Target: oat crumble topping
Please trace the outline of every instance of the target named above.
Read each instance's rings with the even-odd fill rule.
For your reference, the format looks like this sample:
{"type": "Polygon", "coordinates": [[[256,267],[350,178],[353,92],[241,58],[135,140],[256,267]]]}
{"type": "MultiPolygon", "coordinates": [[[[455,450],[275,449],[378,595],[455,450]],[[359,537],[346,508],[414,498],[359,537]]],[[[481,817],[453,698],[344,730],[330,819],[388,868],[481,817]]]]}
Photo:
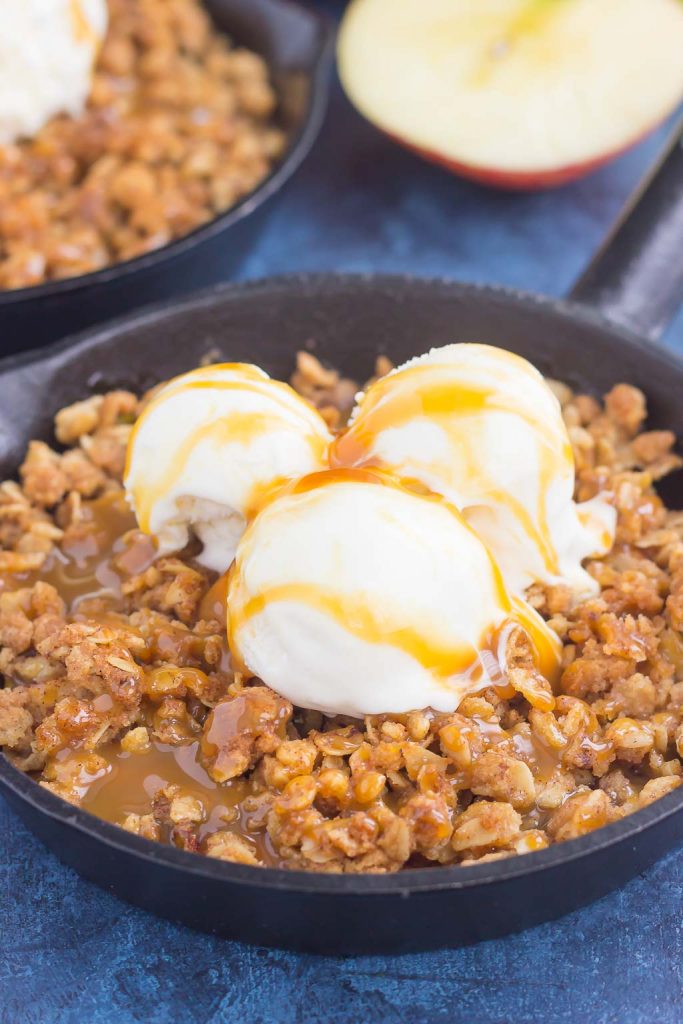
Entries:
{"type": "Polygon", "coordinates": [[[263,59],[250,51],[233,47],[229,39],[214,28],[200,0],[109,0],[109,29],[98,59],[87,108],[80,117],[56,116],[33,138],[0,148],[0,289],[21,288],[86,273],[154,250],[206,223],[251,191],[267,174],[284,151],[285,135],[273,122],[276,100],[263,59]]]}
{"type": "MultiPolygon", "coordinates": [[[[573,608],[567,587],[535,585],[528,596],[563,641],[563,671],[554,695],[533,667],[528,640],[520,628],[510,635],[508,683],[465,698],[454,715],[423,710],[350,721],[296,708],[262,684],[233,672],[225,640],[221,580],[194,562],[192,545],[176,556],[158,558],[126,507],[121,480],[126,441],[144,399],[122,390],[80,401],[56,414],[55,436],[63,451],[33,440],[16,481],[0,483],[0,669],[7,683],[0,693],[0,742],[13,763],[51,791],[142,836],[227,861],[333,872],[384,872],[431,863],[465,864],[525,853],[584,834],[631,813],[681,785],[683,770],[683,513],[667,510],[654,488],[654,482],[681,465],[671,432],[643,430],[647,406],[640,390],[622,383],[602,403],[553,382],[574,449],[577,475],[576,498],[582,502],[604,489],[611,493],[619,513],[616,542],[610,554],[588,564],[601,593],[573,608]]],[[[323,412],[332,429],[343,424],[358,386],[301,352],[292,384],[323,412]]]]}

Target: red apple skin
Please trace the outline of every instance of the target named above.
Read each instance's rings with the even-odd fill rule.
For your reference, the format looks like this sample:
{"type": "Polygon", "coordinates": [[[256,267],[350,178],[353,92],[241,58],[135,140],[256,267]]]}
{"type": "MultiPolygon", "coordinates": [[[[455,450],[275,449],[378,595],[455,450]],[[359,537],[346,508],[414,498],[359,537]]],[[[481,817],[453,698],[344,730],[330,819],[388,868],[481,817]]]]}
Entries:
{"type": "Polygon", "coordinates": [[[527,192],[552,189],[582,178],[622,155],[642,141],[667,119],[669,111],[649,128],[622,146],[590,160],[545,170],[509,171],[475,165],[466,164],[413,144],[389,131],[385,133],[396,142],[418,155],[429,161],[445,168],[454,174],[482,185],[502,190],[527,192]]]}

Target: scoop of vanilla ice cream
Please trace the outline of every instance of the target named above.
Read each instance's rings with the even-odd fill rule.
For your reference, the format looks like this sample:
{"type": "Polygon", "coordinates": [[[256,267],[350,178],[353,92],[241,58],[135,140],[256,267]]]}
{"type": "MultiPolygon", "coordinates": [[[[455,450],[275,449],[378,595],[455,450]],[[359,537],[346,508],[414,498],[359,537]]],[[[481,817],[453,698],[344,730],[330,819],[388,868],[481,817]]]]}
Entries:
{"type": "Polygon", "coordinates": [[[189,540],[190,527],[204,544],[197,561],[221,573],[229,567],[247,519],[283,482],[324,468],[331,436],[319,413],[284,383],[273,381],[257,367],[245,364],[225,364],[202,368],[172,380],[157,393],[140,417],[130,438],[124,484],[142,531],[156,536],[160,553],[181,550],[189,540]]]}
{"type": "MultiPolygon", "coordinates": [[[[340,470],[316,474],[286,489],[255,518],[240,542],[230,576],[227,604],[230,648],[237,664],[298,706],[357,717],[377,713],[399,713],[427,707],[446,712],[455,710],[466,693],[484,687],[490,678],[482,651],[494,651],[496,630],[517,615],[498,570],[486,548],[453,507],[443,499],[406,490],[385,475],[365,470],[340,470]]],[[[522,621],[530,632],[543,667],[550,674],[557,664],[558,640],[527,605],[522,621]]]]}
{"type": "Polygon", "coordinates": [[[573,500],[575,477],[573,454],[559,403],[539,372],[527,361],[505,350],[486,345],[458,344],[435,349],[407,363],[372,385],[359,399],[349,430],[336,440],[331,456],[333,465],[380,465],[400,477],[416,480],[437,494],[444,495],[460,509],[496,558],[510,591],[519,594],[533,581],[566,582],[579,598],[596,592],[597,585],[581,565],[583,558],[604,553],[613,543],[616,511],[601,496],[578,506],[573,500]]]}
{"type": "Polygon", "coordinates": [[[0,34],[0,144],[7,144],[19,138],[33,136],[53,116],[59,113],[78,114],[83,108],[90,92],[92,72],[97,53],[107,28],[108,12],[106,0],[0,0],[0,15],[2,23],[0,34]]]}

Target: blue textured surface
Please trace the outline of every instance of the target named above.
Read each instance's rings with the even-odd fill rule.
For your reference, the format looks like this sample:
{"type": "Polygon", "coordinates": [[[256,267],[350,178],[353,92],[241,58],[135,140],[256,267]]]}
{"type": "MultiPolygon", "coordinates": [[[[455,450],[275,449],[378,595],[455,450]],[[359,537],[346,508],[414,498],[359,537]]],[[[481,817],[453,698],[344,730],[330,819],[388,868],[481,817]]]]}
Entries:
{"type": "MultiPolygon", "coordinates": [[[[238,1021],[248,1024],[351,1024],[362,1021],[467,1024],[644,1024],[678,1022],[683,996],[683,851],[673,854],[618,893],[559,922],[513,937],[467,949],[388,959],[333,960],[252,949],[188,931],[134,910],[78,878],[38,844],[0,799],[0,1024],[116,1024],[191,1021],[203,1024],[238,1021]]],[[[360,121],[337,92],[320,144],[287,194],[242,274],[251,277],[302,269],[386,270],[497,282],[562,295],[585,262],[663,138],[661,132],[610,168],[560,191],[530,196],[500,195],[463,183],[401,151],[360,121]]],[[[667,342],[683,350],[683,315],[667,334],[667,342]]]]}

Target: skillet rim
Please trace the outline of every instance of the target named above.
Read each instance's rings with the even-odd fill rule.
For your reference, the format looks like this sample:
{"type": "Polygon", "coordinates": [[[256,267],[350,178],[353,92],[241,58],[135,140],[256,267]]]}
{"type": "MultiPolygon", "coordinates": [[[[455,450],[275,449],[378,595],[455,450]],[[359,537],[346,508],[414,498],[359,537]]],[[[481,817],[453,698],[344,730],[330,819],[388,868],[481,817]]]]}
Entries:
{"type": "MultiPolygon", "coordinates": [[[[654,340],[650,340],[619,323],[610,320],[596,309],[572,299],[547,295],[511,286],[474,281],[463,281],[445,276],[390,272],[318,271],[303,270],[240,280],[224,281],[197,289],[174,300],[168,298],[148,303],[98,324],[92,325],[48,345],[0,356],[0,377],[38,362],[49,361],[67,352],[89,351],[123,329],[136,329],[158,321],[170,320],[176,315],[204,308],[221,299],[238,300],[243,293],[273,292],[283,295],[295,288],[305,295],[315,290],[333,292],[351,286],[365,293],[377,288],[395,292],[402,288],[447,291],[455,298],[509,303],[517,308],[540,308],[573,323],[579,322],[588,328],[614,333],[619,342],[647,358],[654,358],[677,373],[683,373],[683,356],[654,340]]],[[[4,295],[0,290],[0,313],[4,295]]]]}
{"type": "MultiPolygon", "coordinates": [[[[193,853],[137,836],[66,801],[42,787],[27,774],[13,767],[3,752],[0,758],[0,792],[6,790],[41,816],[57,822],[116,852],[127,854],[152,866],[156,865],[223,882],[268,890],[289,891],[308,895],[369,896],[399,895],[403,897],[433,892],[475,889],[481,886],[496,885],[556,868],[622,844],[683,811],[683,786],[620,820],[578,838],[551,845],[542,850],[475,865],[438,865],[383,874],[338,874],[236,864],[193,853]]],[[[49,846],[50,851],[59,857],[58,846],[49,846]]]]}
{"type": "Polygon", "coordinates": [[[329,15],[297,0],[277,0],[277,4],[316,25],[319,37],[316,51],[305,73],[310,82],[310,94],[307,108],[299,128],[289,140],[284,155],[263,180],[228,209],[183,235],[154,250],[89,272],[26,287],[0,290],[0,311],[27,303],[74,293],[92,287],[104,287],[114,282],[164,264],[236,225],[253,213],[284,186],[298,169],[312,149],[321,128],[327,107],[330,85],[329,77],[335,40],[335,26],[329,15]]]}
{"type": "MultiPolygon", "coordinates": [[[[418,895],[423,893],[474,889],[548,871],[624,843],[683,811],[683,786],[615,823],[601,827],[579,838],[552,845],[543,850],[483,864],[424,867],[390,874],[334,874],[234,864],[205,857],[139,837],[68,803],[42,787],[27,774],[14,767],[3,753],[0,759],[0,790],[10,793],[10,807],[17,800],[41,816],[57,822],[111,849],[150,864],[201,876],[217,883],[237,884],[256,889],[296,892],[304,895],[359,896],[418,895]]],[[[0,360],[0,387],[5,375],[38,363],[96,348],[123,331],[174,319],[178,315],[224,301],[238,301],[243,294],[297,292],[313,295],[351,287],[362,294],[377,290],[424,289],[426,294],[444,290],[454,297],[476,301],[495,301],[529,310],[543,309],[563,319],[615,335],[620,343],[683,374],[683,360],[668,349],[656,347],[620,325],[612,323],[598,313],[577,303],[506,287],[406,274],[299,273],[239,282],[230,282],[206,288],[174,303],[160,302],[94,328],[90,328],[47,348],[8,356],[0,360]]]]}

